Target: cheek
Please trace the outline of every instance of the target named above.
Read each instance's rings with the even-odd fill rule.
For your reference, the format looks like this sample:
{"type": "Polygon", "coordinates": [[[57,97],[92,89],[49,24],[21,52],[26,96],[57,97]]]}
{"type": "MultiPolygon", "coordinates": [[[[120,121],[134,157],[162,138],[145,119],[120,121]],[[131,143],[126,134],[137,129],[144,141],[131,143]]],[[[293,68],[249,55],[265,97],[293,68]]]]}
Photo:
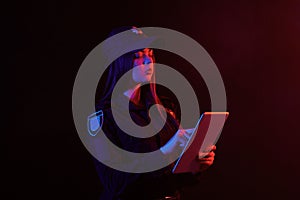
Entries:
{"type": "Polygon", "coordinates": [[[135,82],[141,82],[142,70],[141,71],[140,67],[134,67],[132,73],[132,77],[135,82]]]}
{"type": "Polygon", "coordinates": [[[149,64],[149,68],[153,70],[154,69],[154,65],[153,61],[149,64]]]}

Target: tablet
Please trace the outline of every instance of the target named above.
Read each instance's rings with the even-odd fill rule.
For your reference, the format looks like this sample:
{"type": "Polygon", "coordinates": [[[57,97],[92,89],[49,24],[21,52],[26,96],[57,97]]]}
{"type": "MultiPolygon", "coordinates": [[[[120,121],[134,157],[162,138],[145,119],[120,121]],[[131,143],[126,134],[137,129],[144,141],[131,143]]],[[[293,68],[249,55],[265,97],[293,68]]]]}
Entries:
{"type": "Polygon", "coordinates": [[[190,137],[176,163],[172,171],[173,173],[177,173],[194,172],[198,171],[199,165],[197,159],[199,154],[197,153],[201,152],[203,157],[208,154],[210,150],[209,148],[213,145],[215,145],[220,135],[225,122],[230,112],[206,112],[201,115],[198,121],[193,132],[190,137]]]}

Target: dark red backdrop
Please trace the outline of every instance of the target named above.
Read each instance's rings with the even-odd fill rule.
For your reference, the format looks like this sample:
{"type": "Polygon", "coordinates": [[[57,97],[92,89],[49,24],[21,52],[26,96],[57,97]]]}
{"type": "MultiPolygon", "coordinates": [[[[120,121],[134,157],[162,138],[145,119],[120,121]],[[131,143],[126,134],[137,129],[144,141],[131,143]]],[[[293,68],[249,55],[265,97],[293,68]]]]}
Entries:
{"type": "Polygon", "coordinates": [[[189,189],[186,193],[187,199],[288,199],[297,193],[299,176],[298,144],[300,139],[298,126],[300,99],[299,62],[300,46],[300,1],[235,1],[221,0],[156,2],[146,1],[110,1],[106,3],[99,1],[90,2],[82,1],[61,2],[62,1],[24,1],[4,6],[4,21],[2,30],[4,34],[2,46],[7,54],[4,58],[3,67],[7,75],[4,92],[11,95],[4,96],[3,110],[8,111],[9,122],[5,124],[3,144],[6,161],[3,165],[5,190],[12,198],[51,199],[98,199],[100,184],[96,176],[90,155],[82,144],[75,130],[72,117],[71,98],[73,83],[78,69],[88,52],[102,41],[112,28],[123,25],[152,26],[171,28],[189,35],[201,44],[209,53],[217,65],[223,77],[228,97],[228,107],[230,117],[219,141],[215,163],[203,176],[201,185],[189,189]]]}

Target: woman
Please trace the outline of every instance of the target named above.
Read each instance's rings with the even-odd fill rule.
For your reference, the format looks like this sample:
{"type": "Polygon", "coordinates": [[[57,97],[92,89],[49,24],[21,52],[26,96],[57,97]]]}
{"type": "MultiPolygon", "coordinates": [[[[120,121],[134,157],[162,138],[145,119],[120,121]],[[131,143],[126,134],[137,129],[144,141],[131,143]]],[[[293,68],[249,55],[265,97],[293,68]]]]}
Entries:
{"type": "MultiPolygon", "coordinates": [[[[152,49],[146,48],[127,53],[114,61],[105,72],[105,76],[100,79],[99,93],[95,96],[100,96],[99,100],[96,100],[96,110],[102,110],[104,114],[104,123],[102,128],[107,137],[117,146],[127,151],[139,153],[144,153],[159,150],[165,155],[170,155],[184,146],[189,136],[190,131],[179,128],[180,120],[180,112],[175,102],[171,101],[170,99],[157,94],[156,90],[154,68],[155,59],[152,49]],[[162,129],[155,135],[150,137],[144,138],[135,137],[127,134],[119,128],[114,119],[112,112],[112,94],[117,82],[124,74],[132,69],[128,84],[127,89],[122,92],[113,103],[114,108],[128,108],[128,104],[125,103],[129,101],[129,112],[132,119],[123,119],[126,124],[126,120],[133,120],[138,126],[147,126],[151,121],[149,114],[150,107],[156,104],[163,105],[166,110],[165,123],[162,129]],[[144,84],[151,82],[151,84],[144,84]]],[[[190,173],[175,175],[171,173],[172,164],[154,172],[142,173],[129,173],[116,170],[109,167],[95,160],[96,168],[103,186],[104,190],[101,195],[101,199],[121,200],[130,199],[180,199],[179,191],[181,187],[195,182],[195,176],[190,173]]],[[[213,163],[215,146],[206,157],[199,159],[199,172],[205,170],[213,163]]],[[[126,30],[130,30],[138,37],[144,33],[139,29],[135,27],[122,27],[112,31],[110,36],[126,30]]],[[[155,120],[152,119],[153,123],[155,127],[155,120]]],[[[121,117],[123,113],[118,113],[121,117]]]]}

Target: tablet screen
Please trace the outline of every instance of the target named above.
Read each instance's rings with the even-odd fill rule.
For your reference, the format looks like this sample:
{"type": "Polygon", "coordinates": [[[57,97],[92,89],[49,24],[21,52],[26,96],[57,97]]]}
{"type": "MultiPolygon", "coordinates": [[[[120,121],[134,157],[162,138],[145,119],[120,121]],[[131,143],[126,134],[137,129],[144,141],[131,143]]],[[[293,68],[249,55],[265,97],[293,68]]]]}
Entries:
{"type": "Polygon", "coordinates": [[[178,173],[191,172],[196,171],[199,166],[197,162],[198,153],[201,152],[203,157],[210,151],[209,146],[215,145],[220,135],[225,122],[229,114],[228,112],[206,112],[202,114],[197,123],[194,130],[189,139],[175,165],[172,171],[174,173],[178,173]]]}

